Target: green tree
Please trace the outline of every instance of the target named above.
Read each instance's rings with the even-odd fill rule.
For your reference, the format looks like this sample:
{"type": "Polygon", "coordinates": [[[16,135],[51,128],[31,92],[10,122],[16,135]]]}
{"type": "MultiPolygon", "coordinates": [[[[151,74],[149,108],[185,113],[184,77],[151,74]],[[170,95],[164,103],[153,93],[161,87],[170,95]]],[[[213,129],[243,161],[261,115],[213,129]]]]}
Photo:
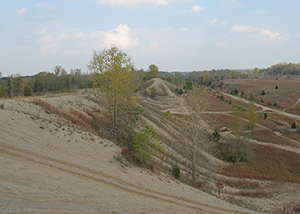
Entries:
{"type": "Polygon", "coordinates": [[[100,51],[94,51],[93,58],[88,66],[91,72],[91,78],[93,81],[93,86],[100,89],[100,91],[104,93],[106,97],[107,108],[111,114],[111,118],[113,118],[113,124],[112,131],[113,129],[113,134],[119,137],[118,132],[118,123],[120,119],[119,114],[123,112],[132,107],[133,98],[133,94],[138,87],[139,87],[140,79],[137,72],[134,70],[133,63],[130,56],[129,56],[118,48],[116,45],[112,45],[111,48],[100,51]]]}
{"type": "Polygon", "coordinates": [[[144,163],[150,160],[152,155],[157,155],[158,152],[162,152],[163,150],[162,144],[160,140],[160,137],[153,127],[149,126],[145,126],[140,132],[133,135],[133,141],[132,143],[134,148],[137,152],[135,158],[142,163],[144,163]]]}
{"type": "Polygon", "coordinates": [[[254,100],[254,95],[252,93],[249,97],[250,100],[254,100]]]}
{"type": "Polygon", "coordinates": [[[186,87],[188,90],[192,90],[193,89],[193,85],[192,81],[187,81],[186,83],[186,87]]]}
{"type": "Polygon", "coordinates": [[[264,116],[265,121],[268,117],[268,115],[265,111],[264,116]]]}
{"type": "Polygon", "coordinates": [[[278,85],[277,86],[276,84],[275,89],[278,89],[278,85]]]}
{"type": "Polygon", "coordinates": [[[265,95],[266,94],[264,90],[262,91],[262,95],[265,95]]]}
{"type": "Polygon", "coordinates": [[[262,96],[260,102],[263,103],[264,102],[262,96]]]}
{"type": "Polygon", "coordinates": [[[297,125],[295,121],[293,121],[291,127],[292,129],[296,129],[297,127],[297,125]]]}
{"type": "Polygon", "coordinates": [[[158,77],[159,69],[155,64],[152,64],[149,66],[150,78],[157,78],[158,77]]]}

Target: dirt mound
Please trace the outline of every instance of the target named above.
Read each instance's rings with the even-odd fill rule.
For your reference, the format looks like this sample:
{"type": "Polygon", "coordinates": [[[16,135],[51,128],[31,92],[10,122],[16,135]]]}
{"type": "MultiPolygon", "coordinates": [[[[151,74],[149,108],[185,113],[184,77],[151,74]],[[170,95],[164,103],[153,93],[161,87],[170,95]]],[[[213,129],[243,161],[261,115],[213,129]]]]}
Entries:
{"type": "Polygon", "coordinates": [[[151,89],[154,87],[155,87],[157,91],[157,95],[160,96],[171,96],[169,97],[177,96],[170,90],[175,86],[173,86],[167,82],[163,80],[158,78],[154,78],[154,79],[149,80],[148,84],[150,84],[150,86],[146,89],[149,95],[151,93],[151,89]]]}

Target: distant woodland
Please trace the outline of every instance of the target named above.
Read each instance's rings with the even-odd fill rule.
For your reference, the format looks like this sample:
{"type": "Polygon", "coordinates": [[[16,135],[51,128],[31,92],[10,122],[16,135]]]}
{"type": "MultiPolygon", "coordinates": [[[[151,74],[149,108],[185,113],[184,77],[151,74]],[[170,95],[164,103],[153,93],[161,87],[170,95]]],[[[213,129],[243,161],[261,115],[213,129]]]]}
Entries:
{"type": "MultiPolygon", "coordinates": [[[[68,73],[62,66],[58,65],[54,67],[53,72],[47,71],[43,71],[33,76],[26,76],[24,77],[19,74],[14,74],[8,77],[4,77],[0,79],[0,97],[8,97],[42,95],[48,92],[58,93],[63,92],[67,93],[77,89],[92,88],[93,86],[93,82],[88,73],[83,73],[81,69],[71,69],[68,73]]],[[[300,63],[280,63],[264,69],[259,69],[259,68],[240,70],[220,69],[216,70],[214,69],[210,70],[187,72],[160,72],[157,74],[153,74],[153,72],[157,72],[158,68],[156,65],[150,65],[148,70],[145,71],[141,69],[136,72],[139,73],[141,81],[145,81],[157,76],[169,82],[178,86],[183,86],[187,81],[203,85],[209,86],[213,89],[217,84],[219,85],[223,79],[239,79],[258,78],[265,75],[275,75],[280,76],[285,75],[289,76],[294,75],[300,75],[300,63]]]]}

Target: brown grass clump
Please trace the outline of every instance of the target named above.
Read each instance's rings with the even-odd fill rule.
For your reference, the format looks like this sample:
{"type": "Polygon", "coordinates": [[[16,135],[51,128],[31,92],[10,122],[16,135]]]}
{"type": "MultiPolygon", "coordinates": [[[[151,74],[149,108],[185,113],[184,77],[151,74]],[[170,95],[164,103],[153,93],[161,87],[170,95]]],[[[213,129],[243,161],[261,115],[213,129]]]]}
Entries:
{"type": "Polygon", "coordinates": [[[1,105],[0,103],[0,108],[3,109],[5,109],[3,102],[1,105]]]}
{"type": "MultiPolygon", "coordinates": [[[[93,133],[94,133],[93,125],[91,120],[85,119],[81,119],[84,118],[82,115],[77,112],[74,114],[68,112],[56,106],[54,106],[44,100],[35,98],[32,102],[36,104],[42,106],[47,110],[53,113],[57,114],[70,120],[71,120],[73,124],[79,125],[84,129],[93,133]]],[[[73,113],[75,112],[74,110],[73,113]]],[[[87,117],[86,115],[85,117],[87,117]]]]}
{"type": "Polygon", "coordinates": [[[128,147],[123,147],[121,153],[124,157],[125,156],[129,155],[130,150],[129,149],[128,147]]]}
{"type": "Polygon", "coordinates": [[[259,188],[260,186],[259,182],[257,181],[249,181],[245,179],[224,179],[223,182],[229,186],[234,187],[240,189],[248,189],[259,188]]]}
{"type": "Polygon", "coordinates": [[[294,153],[268,146],[256,145],[252,147],[255,155],[250,156],[247,162],[243,163],[238,163],[232,164],[228,167],[224,168],[222,172],[223,174],[231,177],[242,178],[256,179],[267,180],[277,180],[289,182],[295,182],[300,183],[300,167],[299,169],[300,161],[300,155],[294,153]]]}
{"type": "Polygon", "coordinates": [[[238,195],[252,197],[266,197],[268,196],[268,192],[266,191],[260,190],[252,191],[248,191],[242,190],[238,192],[238,195]]]}

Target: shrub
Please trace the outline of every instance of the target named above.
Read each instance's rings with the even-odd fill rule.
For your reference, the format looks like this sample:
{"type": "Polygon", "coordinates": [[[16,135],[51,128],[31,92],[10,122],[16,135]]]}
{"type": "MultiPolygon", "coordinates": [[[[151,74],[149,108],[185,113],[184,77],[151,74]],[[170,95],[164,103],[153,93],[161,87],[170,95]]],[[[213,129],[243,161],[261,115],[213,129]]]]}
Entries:
{"type": "Polygon", "coordinates": [[[244,92],[242,90],[241,97],[245,96],[244,95],[244,92]]]}
{"type": "Polygon", "coordinates": [[[225,100],[223,95],[221,96],[220,97],[220,101],[224,101],[225,100]]]}
{"type": "Polygon", "coordinates": [[[274,105],[275,107],[278,106],[277,102],[275,101],[274,105]]]}
{"type": "Polygon", "coordinates": [[[267,104],[269,106],[271,106],[271,102],[269,100],[267,104]]]}
{"type": "Polygon", "coordinates": [[[297,125],[295,121],[292,122],[292,127],[291,125],[292,129],[296,129],[297,127],[297,125]]]}
{"type": "Polygon", "coordinates": [[[212,140],[218,142],[221,138],[221,136],[218,130],[216,128],[212,134],[212,140]]]}
{"type": "Polygon", "coordinates": [[[252,93],[249,98],[250,100],[254,100],[254,95],[252,93]]]}
{"type": "Polygon", "coordinates": [[[267,119],[268,115],[265,111],[264,115],[264,119],[267,119]]]}
{"type": "Polygon", "coordinates": [[[261,98],[260,102],[263,103],[264,103],[263,99],[261,98]]]}
{"type": "Polygon", "coordinates": [[[179,95],[183,94],[183,90],[181,88],[178,93],[179,93],[179,95]]]}
{"type": "Polygon", "coordinates": [[[265,95],[266,94],[264,90],[262,91],[262,95],[265,95]]]}
{"type": "Polygon", "coordinates": [[[151,88],[151,92],[150,96],[151,98],[155,98],[157,95],[157,91],[155,87],[153,87],[151,88]]]}
{"type": "Polygon", "coordinates": [[[179,180],[180,178],[180,169],[176,163],[173,168],[173,173],[175,178],[179,180]]]}
{"type": "Polygon", "coordinates": [[[229,100],[228,103],[230,106],[232,104],[232,100],[229,100]]]}
{"type": "Polygon", "coordinates": [[[278,85],[277,86],[276,84],[275,89],[278,89],[278,85]]]}
{"type": "Polygon", "coordinates": [[[3,109],[5,108],[3,102],[1,105],[0,103],[0,108],[3,109]]]}

